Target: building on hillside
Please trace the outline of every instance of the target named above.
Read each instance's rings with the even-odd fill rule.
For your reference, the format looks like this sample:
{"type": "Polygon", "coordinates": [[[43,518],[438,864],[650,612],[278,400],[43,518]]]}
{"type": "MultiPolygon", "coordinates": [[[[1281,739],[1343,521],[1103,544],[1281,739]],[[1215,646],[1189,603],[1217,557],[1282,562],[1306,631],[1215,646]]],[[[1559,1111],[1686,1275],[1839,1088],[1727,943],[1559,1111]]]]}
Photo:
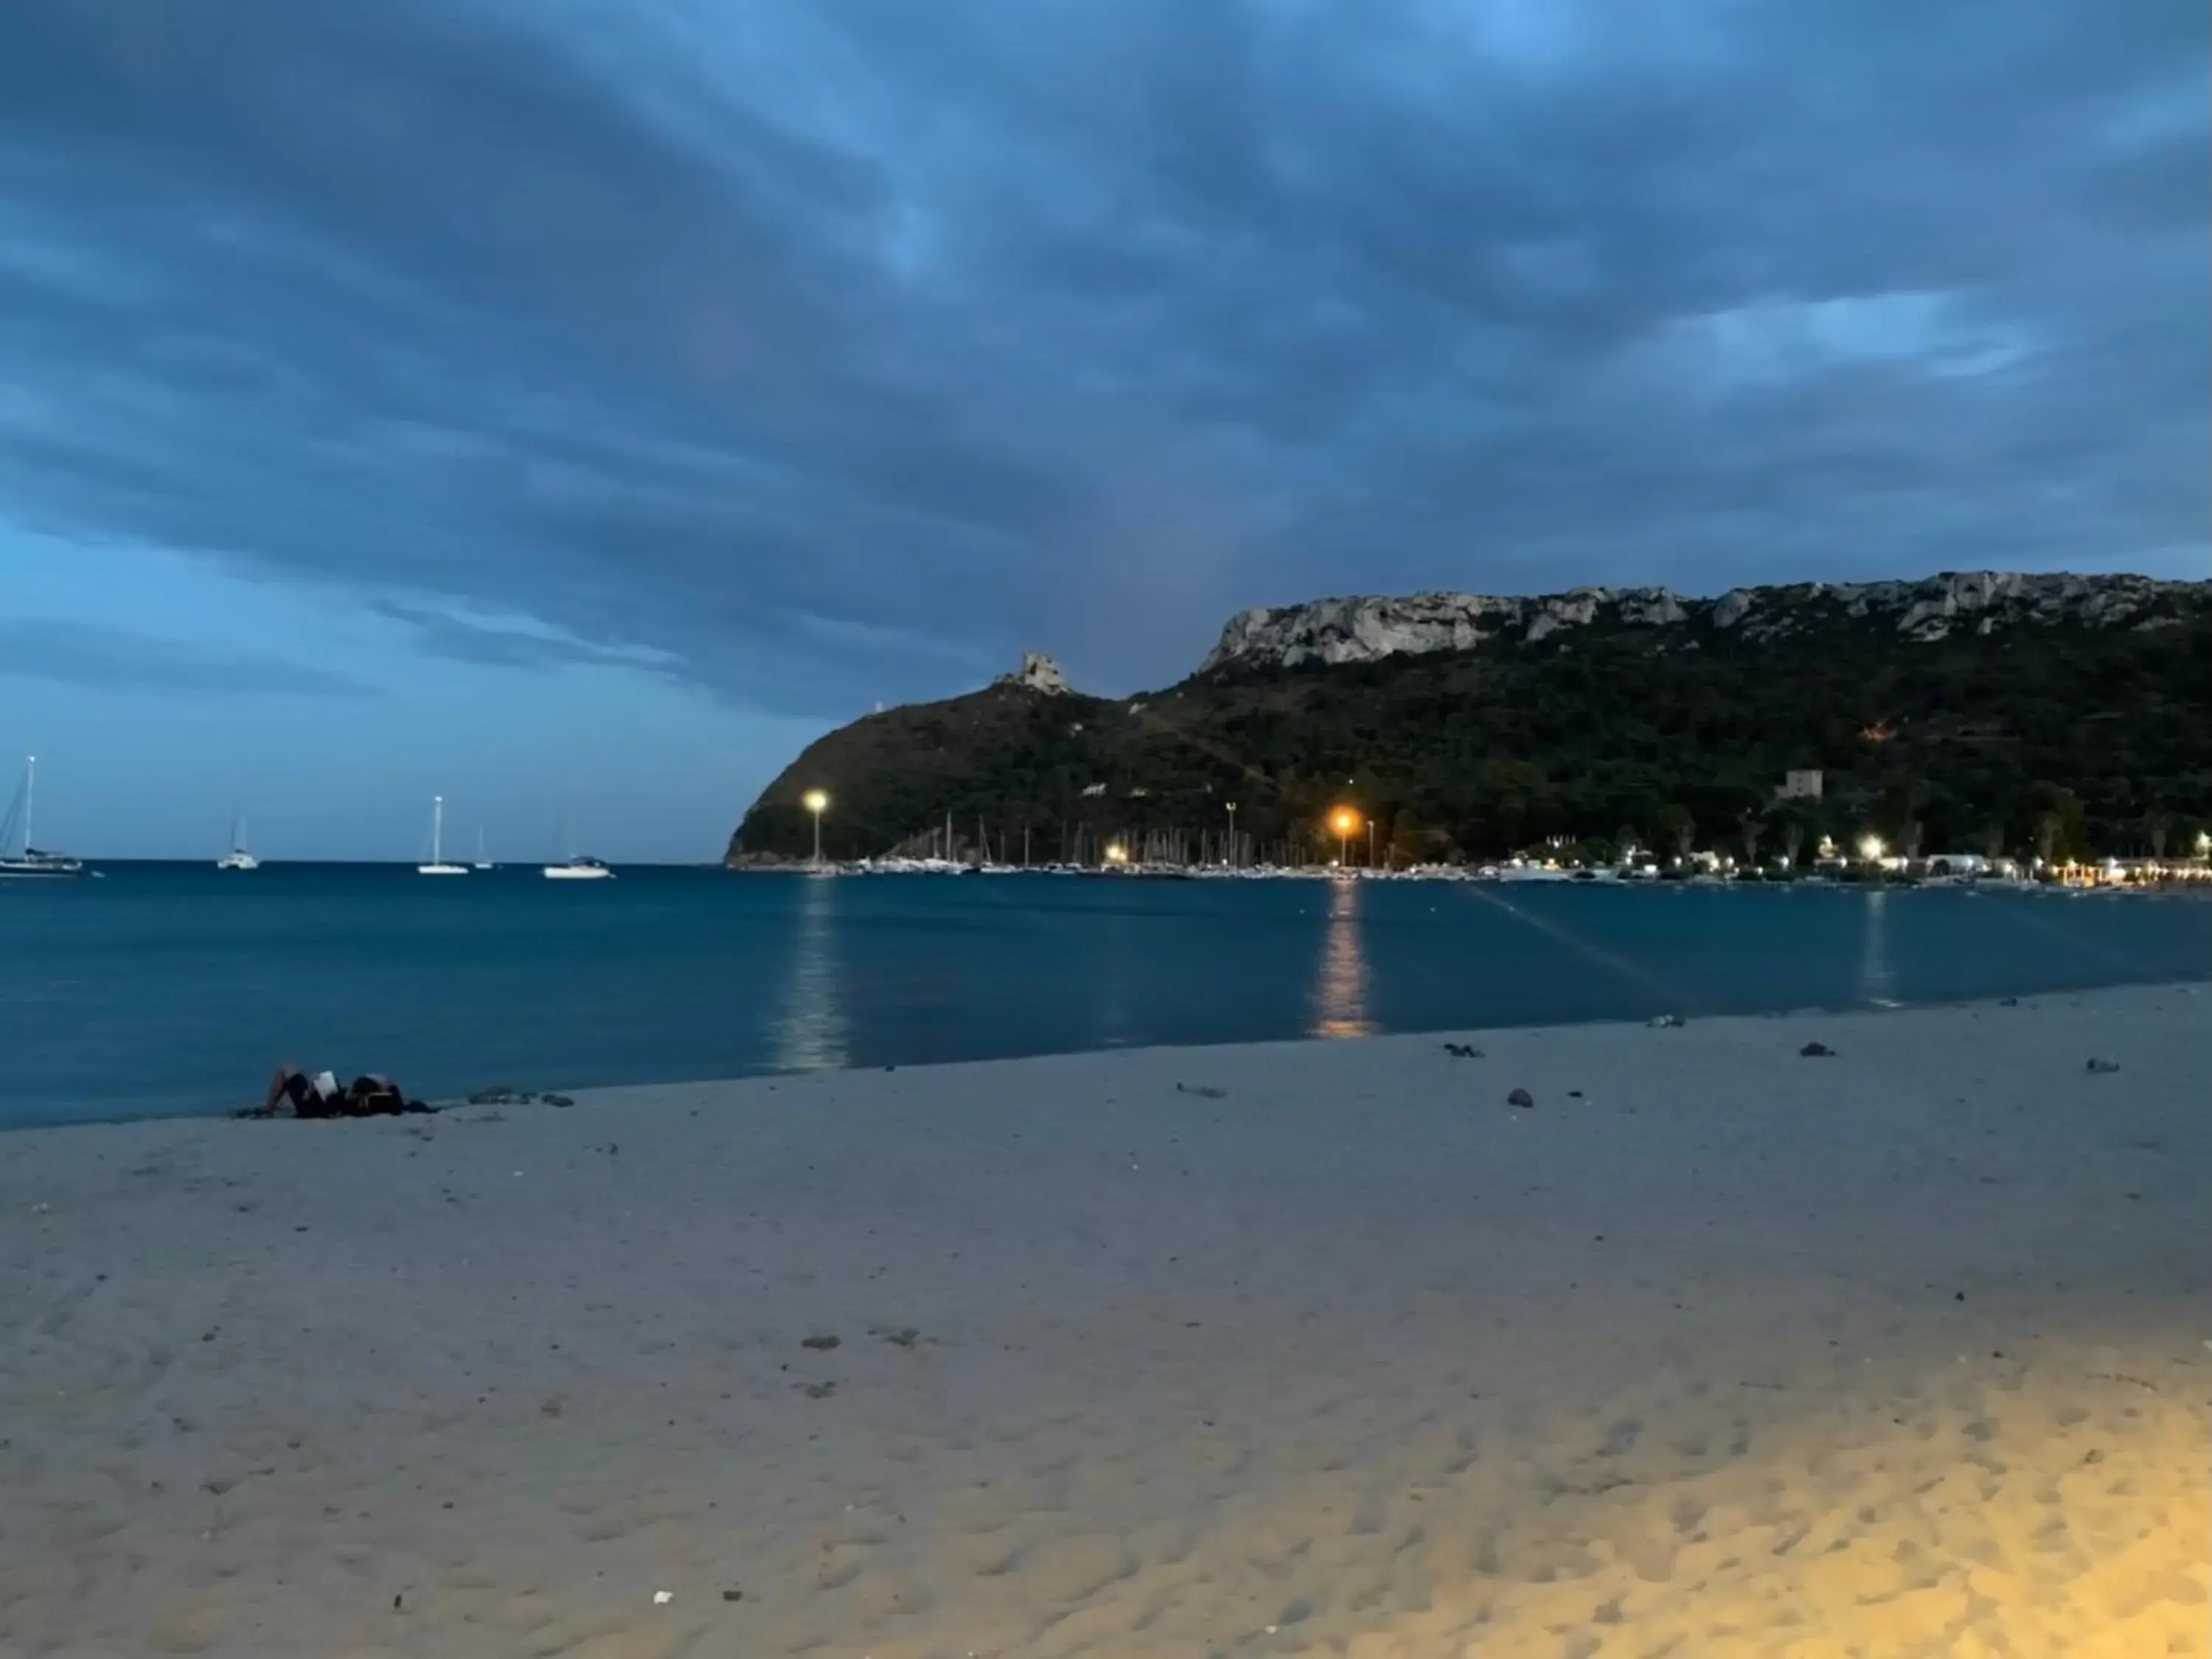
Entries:
{"type": "Polygon", "coordinates": [[[1803,799],[1820,800],[1823,798],[1824,774],[1819,768],[1787,770],[1784,781],[1775,792],[1776,800],[1803,799]]]}

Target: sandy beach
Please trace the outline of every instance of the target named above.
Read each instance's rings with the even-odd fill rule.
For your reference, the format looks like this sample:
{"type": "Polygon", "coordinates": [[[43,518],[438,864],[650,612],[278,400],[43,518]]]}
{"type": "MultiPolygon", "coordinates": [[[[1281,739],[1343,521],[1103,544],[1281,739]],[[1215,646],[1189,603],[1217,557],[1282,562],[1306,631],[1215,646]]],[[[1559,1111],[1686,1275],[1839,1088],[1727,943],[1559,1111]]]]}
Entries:
{"type": "Polygon", "coordinates": [[[13,1656],[463,1656],[1211,1659],[1212,1656],[1558,1656],[1572,1659],[2206,1655],[2212,1364],[2212,988],[2181,985],[1943,1009],[1125,1053],[595,1092],[566,1109],[536,1103],[352,1124],[173,1121],[0,1136],[0,1651],[13,1656]]]}

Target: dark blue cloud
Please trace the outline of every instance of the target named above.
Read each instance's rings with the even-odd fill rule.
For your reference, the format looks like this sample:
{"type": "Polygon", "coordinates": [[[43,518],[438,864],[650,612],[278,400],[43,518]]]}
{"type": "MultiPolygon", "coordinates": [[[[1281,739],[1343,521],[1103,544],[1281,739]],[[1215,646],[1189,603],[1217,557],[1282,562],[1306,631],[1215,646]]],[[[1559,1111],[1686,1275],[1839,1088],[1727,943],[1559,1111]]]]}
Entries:
{"type": "Polygon", "coordinates": [[[942,692],[1036,643],[1105,683],[1156,682],[1187,669],[1229,608],[1347,589],[1860,576],[1996,563],[2203,572],[2208,337],[2207,14],[2193,1],[1888,3],[1316,7],[1128,0],[1059,9],[1048,31],[1016,7],[816,0],[577,11],[502,0],[12,1],[0,11],[0,496],[35,528],[173,545],[282,579],[338,583],[400,609],[435,650],[495,662],[646,660],[769,708],[846,713],[856,656],[872,692],[942,692]],[[543,633],[454,618],[534,616],[543,633]]]}
{"type": "Polygon", "coordinates": [[[210,649],[179,641],[69,620],[0,617],[0,675],[37,678],[94,690],[139,690],[199,695],[272,696],[285,698],[361,697],[376,695],[374,684],[345,668],[301,660],[294,641],[282,653],[252,655],[210,649]]]}

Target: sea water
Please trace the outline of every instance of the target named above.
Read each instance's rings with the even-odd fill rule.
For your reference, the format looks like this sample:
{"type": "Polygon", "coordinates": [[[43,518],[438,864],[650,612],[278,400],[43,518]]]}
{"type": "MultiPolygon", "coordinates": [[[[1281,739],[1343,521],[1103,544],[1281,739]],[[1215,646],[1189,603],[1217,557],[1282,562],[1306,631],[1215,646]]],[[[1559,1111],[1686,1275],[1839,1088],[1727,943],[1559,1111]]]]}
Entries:
{"type": "Polygon", "coordinates": [[[260,1099],[275,1065],[392,1073],[412,1093],[439,1098],[489,1086],[554,1089],[1108,1048],[1926,1001],[2212,975],[2212,904],[2201,898],[2003,891],[1279,880],[1224,881],[1020,876],[830,878],[733,874],[715,869],[625,869],[612,882],[549,883],[533,866],[430,880],[406,867],[270,865],[249,874],[181,866],[115,864],[96,879],[0,884],[0,1125],[226,1111],[260,1099]]]}

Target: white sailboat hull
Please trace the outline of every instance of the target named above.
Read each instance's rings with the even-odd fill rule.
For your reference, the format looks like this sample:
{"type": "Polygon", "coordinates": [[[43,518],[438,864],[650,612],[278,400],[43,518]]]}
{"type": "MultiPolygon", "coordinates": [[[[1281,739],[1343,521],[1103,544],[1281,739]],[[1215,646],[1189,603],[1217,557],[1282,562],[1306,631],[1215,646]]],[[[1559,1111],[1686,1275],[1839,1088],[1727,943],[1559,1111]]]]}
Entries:
{"type": "Polygon", "coordinates": [[[467,866],[455,864],[443,863],[428,863],[416,866],[417,874],[427,876],[465,876],[471,872],[467,866]]]}
{"type": "Polygon", "coordinates": [[[613,872],[604,866],[558,864],[544,866],[543,872],[544,878],[556,880],[598,880],[612,878],[613,872]]]}
{"type": "Polygon", "coordinates": [[[0,879],[52,879],[78,877],[84,873],[83,862],[72,857],[55,854],[38,854],[21,857],[0,857],[0,879]]]}

